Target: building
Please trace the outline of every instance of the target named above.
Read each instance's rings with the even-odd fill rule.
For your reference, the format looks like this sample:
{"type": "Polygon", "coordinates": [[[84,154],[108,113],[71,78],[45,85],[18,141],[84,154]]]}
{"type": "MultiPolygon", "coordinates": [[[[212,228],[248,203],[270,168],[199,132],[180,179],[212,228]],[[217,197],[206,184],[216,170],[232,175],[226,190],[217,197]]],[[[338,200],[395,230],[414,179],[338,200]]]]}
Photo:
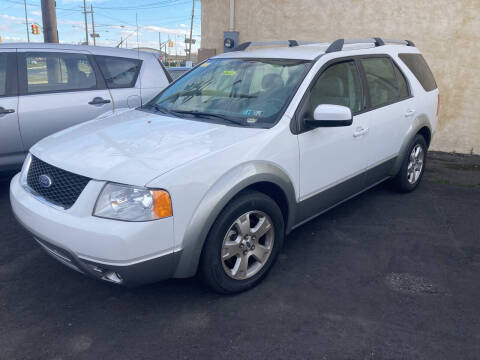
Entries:
{"type": "Polygon", "coordinates": [[[223,32],[232,29],[239,33],[239,42],[267,40],[281,40],[294,39],[299,40],[332,41],[338,38],[353,38],[378,37],[412,40],[423,53],[435,76],[439,87],[441,100],[439,126],[431,149],[480,154],[480,0],[339,0],[335,1],[323,0],[202,0],[202,52],[208,54],[223,52],[223,32]]]}

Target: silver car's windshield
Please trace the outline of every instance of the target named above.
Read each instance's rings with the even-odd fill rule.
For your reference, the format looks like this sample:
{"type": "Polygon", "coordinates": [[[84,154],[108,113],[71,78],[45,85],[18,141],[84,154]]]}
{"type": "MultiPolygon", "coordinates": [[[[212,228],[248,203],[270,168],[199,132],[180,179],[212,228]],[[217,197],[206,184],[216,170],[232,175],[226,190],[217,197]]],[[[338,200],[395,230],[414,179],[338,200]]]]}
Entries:
{"type": "Polygon", "coordinates": [[[183,117],[227,122],[242,125],[266,127],[274,125],[310,67],[311,62],[302,60],[248,59],[212,59],[203,63],[171,85],[148,104],[148,107],[160,112],[167,113],[183,117]]]}

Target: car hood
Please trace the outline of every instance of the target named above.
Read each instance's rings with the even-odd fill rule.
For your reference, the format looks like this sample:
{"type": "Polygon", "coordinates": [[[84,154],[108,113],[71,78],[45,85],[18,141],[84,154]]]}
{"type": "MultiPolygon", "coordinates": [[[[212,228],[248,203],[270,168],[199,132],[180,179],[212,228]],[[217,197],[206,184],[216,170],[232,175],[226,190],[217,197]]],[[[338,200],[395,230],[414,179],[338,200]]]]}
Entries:
{"type": "Polygon", "coordinates": [[[266,130],[231,126],[201,121],[188,120],[155,114],[139,110],[132,111],[102,119],[94,120],[61,131],[42,140],[30,149],[33,155],[50,164],[65,170],[91,178],[134,185],[144,185],[155,178],[177,167],[196,159],[222,150],[266,130]]]}

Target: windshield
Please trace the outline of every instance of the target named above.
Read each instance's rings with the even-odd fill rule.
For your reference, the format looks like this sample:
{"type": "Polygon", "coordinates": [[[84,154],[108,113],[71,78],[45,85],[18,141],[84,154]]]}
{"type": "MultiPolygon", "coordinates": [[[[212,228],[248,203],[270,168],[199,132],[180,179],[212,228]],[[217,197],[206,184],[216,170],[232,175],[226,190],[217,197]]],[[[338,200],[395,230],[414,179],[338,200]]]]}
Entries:
{"type": "Polygon", "coordinates": [[[183,117],[205,119],[248,126],[269,127],[276,123],[280,115],[304,77],[310,65],[310,61],[298,60],[252,59],[212,59],[203,63],[174,83],[150,102],[147,106],[157,111],[183,117]]]}

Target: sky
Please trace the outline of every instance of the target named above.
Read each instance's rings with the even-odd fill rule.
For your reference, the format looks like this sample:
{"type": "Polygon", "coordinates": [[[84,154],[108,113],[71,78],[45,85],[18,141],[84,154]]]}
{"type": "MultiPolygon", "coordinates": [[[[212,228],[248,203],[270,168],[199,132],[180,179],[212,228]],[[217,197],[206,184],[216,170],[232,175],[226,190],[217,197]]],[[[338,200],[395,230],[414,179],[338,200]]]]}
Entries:
{"type": "MultiPolygon", "coordinates": [[[[168,50],[172,54],[185,55],[185,35],[189,37],[192,6],[192,0],[86,0],[88,12],[92,4],[94,13],[95,30],[100,36],[97,40],[97,45],[116,46],[122,38],[126,39],[123,47],[134,48],[138,46],[158,49],[159,39],[159,32],[163,43],[169,38],[174,41],[174,47],[168,50]],[[136,16],[138,20],[138,43],[137,38],[136,16]]],[[[83,0],[56,0],[57,23],[60,43],[78,44],[85,41],[85,30],[83,8],[83,0]]],[[[3,42],[27,42],[25,23],[24,0],[0,0],[0,34],[3,42]]],[[[43,42],[40,0],[27,0],[27,13],[29,25],[37,22],[40,26],[40,35],[33,35],[29,26],[30,42],[43,42]]],[[[193,26],[193,37],[197,42],[192,47],[192,53],[196,51],[200,44],[201,29],[200,20],[200,1],[195,0],[195,14],[193,26]]],[[[87,13],[89,32],[91,34],[91,15],[87,13]]],[[[90,45],[94,44],[91,37],[90,45]]]]}

